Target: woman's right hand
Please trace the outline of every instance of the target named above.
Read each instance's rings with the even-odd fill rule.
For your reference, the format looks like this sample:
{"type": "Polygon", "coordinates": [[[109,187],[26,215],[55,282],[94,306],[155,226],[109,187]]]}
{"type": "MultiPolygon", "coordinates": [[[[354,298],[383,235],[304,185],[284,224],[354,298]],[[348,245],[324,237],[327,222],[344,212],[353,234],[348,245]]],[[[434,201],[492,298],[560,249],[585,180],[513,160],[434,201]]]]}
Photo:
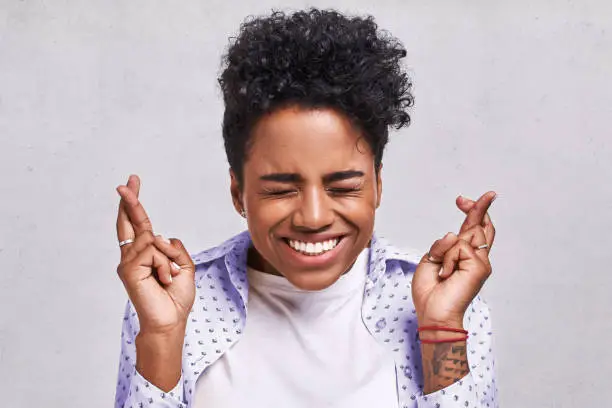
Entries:
{"type": "Polygon", "coordinates": [[[121,259],[117,272],[122,281],[138,315],[140,326],[140,333],[156,336],[185,330],[188,315],[193,305],[195,294],[194,272],[195,268],[193,261],[180,240],[176,239],[165,240],[161,235],[155,236],[150,220],[138,198],[140,187],[139,176],[131,175],[126,185],[117,186],[117,191],[121,197],[117,221],[117,233],[119,242],[133,238],[134,242],[121,246],[121,259]]]}

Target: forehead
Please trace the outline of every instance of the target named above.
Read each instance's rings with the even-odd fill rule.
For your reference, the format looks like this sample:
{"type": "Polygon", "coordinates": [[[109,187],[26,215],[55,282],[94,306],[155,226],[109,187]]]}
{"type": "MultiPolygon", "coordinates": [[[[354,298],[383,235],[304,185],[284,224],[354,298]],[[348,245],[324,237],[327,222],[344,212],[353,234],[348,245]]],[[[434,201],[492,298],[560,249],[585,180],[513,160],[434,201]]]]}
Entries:
{"type": "Polygon", "coordinates": [[[250,170],[258,173],[287,172],[304,174],[339,171],[339,169],[358,168],[365,170],[366,166],[373,166],[373,157],[370,147],[358,129],[345,116],[330,109],[305,109],[297,107],[290,107],[272,113],[262,118],[253,129],[251,144],[245,164],[250,170]]]}

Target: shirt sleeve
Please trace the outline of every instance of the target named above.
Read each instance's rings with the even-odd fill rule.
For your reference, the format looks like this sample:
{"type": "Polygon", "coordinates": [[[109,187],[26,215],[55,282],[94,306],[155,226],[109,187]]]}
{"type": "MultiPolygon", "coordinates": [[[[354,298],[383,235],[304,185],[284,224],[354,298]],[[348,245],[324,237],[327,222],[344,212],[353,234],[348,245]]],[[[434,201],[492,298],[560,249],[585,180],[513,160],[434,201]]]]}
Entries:
{"type": "Polygon", "coordinates": [[[183,387],[183,378],[182,375],[176,387],[169,392],[165,392],[147,381],[136,369],[136,352],[134,340],[139,331],[138,317],[130,301],[128,301],[123,322],[121,337],[121,349],[119,365],[118,379],[115,398],[115,408],[139,408],[143,406],[154,408],[187,408],[184,398],[183,387]]]}
{"type": "Polygon", "coordinates": [[[468,361],[470,373],[459,381],[438,391],[418,397],[418,408],[464,408],[468,407],[485,408],[499,408],[498,395],[494,372],[495,365],[492,348],[492,331],[490,311],[484,300],[477,296],[467,310],[464,320],[464,326],[469,333],[467,341],[468,361]]]}

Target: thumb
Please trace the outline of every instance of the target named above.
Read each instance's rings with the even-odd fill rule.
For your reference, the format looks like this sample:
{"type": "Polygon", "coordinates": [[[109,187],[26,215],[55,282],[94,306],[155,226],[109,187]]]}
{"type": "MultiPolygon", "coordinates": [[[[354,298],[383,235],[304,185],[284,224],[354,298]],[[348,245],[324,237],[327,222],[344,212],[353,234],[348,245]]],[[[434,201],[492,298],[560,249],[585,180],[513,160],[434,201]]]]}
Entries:
{"type": "Polygon", "coordinates": [[[435,241],[428,252],[422,258],[419,264],[418,268],[424,282],[426,281],[431,284],[438,283],[441,270],[446,254],[454,245],[459,239],[454,233],[450,232],[440,239],[435,241]]]}

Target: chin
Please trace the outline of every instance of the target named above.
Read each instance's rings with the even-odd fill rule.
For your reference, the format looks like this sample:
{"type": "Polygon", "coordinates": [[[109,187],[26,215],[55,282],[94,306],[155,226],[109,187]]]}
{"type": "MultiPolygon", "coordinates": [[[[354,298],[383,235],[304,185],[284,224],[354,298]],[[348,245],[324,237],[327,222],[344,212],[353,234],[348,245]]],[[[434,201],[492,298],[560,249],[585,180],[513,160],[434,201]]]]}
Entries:
{"type": "Polygon", "coordinates": [[[342,273],[320,272],[306,272],[302,273],[294,273],[289,275],[285,275],[288,281],[296,287],[302,290],[313,291],[319,291],[327,288],[332,285],[338,280],[342,273]]]}

